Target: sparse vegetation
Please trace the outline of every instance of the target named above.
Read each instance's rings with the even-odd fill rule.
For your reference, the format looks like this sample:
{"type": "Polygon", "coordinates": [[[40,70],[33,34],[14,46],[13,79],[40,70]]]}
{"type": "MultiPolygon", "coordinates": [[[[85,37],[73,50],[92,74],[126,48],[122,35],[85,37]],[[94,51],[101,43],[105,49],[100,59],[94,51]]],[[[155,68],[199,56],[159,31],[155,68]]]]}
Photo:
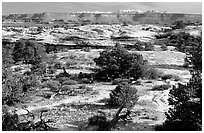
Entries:
{"type": "Polygon", "coordinates": [[[188,60],[193,64],[193,70],[191,70],[192,77],[189,82],[185,85],[179,84],[178,88],[174,87],[170,92],[170,96],[168,100],[170,105],[172,106],[166,114],[167,118],[163,125],[156,127],[156,130],[160,130],[165,131],[163,130],[174,131],[201,131],[202,129],[202,79],[201,74],[202,76],[202,46],[200,41],[199,43],[194,45],[193,47],[194,48],[189,51],[192,57],[188,60]]]}
{"type": "Polygon", "coordinates": [[[126,120],[129,115],[130,118],[130,111],[132,108],[136,103],[138,99],[137,89],[130,86],[128,83],[125,82],[120,84],[110,93],[110,99],[108,102],[108,104],[112,106],[116,106],[120,108],[119,109],[114,116],[113,119],[109,120],[108,120],[106,115],[104,114],[101,116],[94,116],[90,118],[89,119],[88,127],[92,126],[96,126],[91,130],[102,131],[109,131],[115,129],[118,121],[121,119],[126,120]],[[127,112],[123,115],[120,114],[121,112],[125,107],[127,110],[127,112]],[[93,121],[95,122],[97,123],[93,123],[93,121]]]}
{"type": "Polygon", "coordinates": [[[55,80],[50,80],[52,81],[48,81],[44,84],[47,84],[45,86],[51,89],[51,91],[52,91],[56,92],[60,89],[61,85],[59,82],[55,80]]]}
{"type": "Polygon", "coordinates": [[[2,40],[2,127],[4,131],[26,131],[79,130],[102,131],[123,130],[127,131],[132,130],[136,131],[145,130],[155,130],[155,123],[164,123],[156,128],[156,130],[202,130],[202,76],[202,47],[201,26],[198,21],[201,15],[190,15],[194,22],[189,21],[187,24],[186,16],[182,14],[177,14],[171,15],[166,18],[166,13],[157,16],[153,11],[143,14],[117,13],[112,16],[99,13],[95,15],[80,13],[75,18],[73,13],[70,20],[57,19],[51,22],[48,21],[61,15],[50,13],[36,14],[32,16],[32,20],[28,20],[30,15],[25,14],[19,15],[8,15],[9,23],[6,27],[7,17],[3,15],[2,40]],[[25,23],[18,22],[26,16],[25,23]],[[46,22],[41,22],[46,15],[46,22]],[[45,118],[41,119],[44,113],[46,113],[45,118]],[[166,109],[166,116],[163,114],[166,109]],[[11,22],[13,17],[15,22],[11,22]],[[36,25],[33,21],[38,21],[36,25]],[[172,25],[169,23],[175,21],[172,25]],[[52,127],[58,127],[54,130],[52,127]]]}
{"type": "Polygon", "coordinates": [[[65,85],[76,85],[77,83],[77,81],[69,79],[68,79],[62,83],[65,85]]]}
{"type": "Polygon", "coordinates": [[[149,68],[146,72],[146,73],[145,77],[149,79],[157,79],[161,77],[162,76],[162,72],[161,72],[158,70],[154,68],[149,68]]]}
{"type": "Polygon", "coordinates": [[[152,88],[152,90],[156,91],[160,91],[167,90],[171,87],[171,85],[165,84],[161,85],[157,85],[152,88]]]}
{"type": "Polygon", "coordinates": [[[147,51],[154,51],[154,47],[152,43],[146,43],[145,46],[144,50],[147,51]]]}
{"type": "Polygon", "coordinates": [[[120,83],[124,83],[125,82],[129,83],[131,81],[129,79],[125,79],[117,78],[118,79],[114,79],[112,83],[114,85],[118,85],[120,83]]]}
{"type": "Polygon", "coordinates": [[[168,50],[167,46],[164,44],[162,44],[161,47],[162,51],[164,51],[168,50]]]}
{"type": "Polygon", "coordinates": [[[173,76],[172,74],[166,74],[162,76],[161,79],[164,80],[170,79],[174,77],[173,76]]]}

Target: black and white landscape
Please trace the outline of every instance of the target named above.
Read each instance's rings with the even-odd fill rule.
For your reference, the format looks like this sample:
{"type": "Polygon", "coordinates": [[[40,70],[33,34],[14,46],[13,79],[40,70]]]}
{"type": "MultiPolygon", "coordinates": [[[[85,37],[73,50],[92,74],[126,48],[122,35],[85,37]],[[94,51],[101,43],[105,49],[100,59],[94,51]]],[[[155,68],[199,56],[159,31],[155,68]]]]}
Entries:
{"type": "Polygon", "coordinates": [[[202,131],[202,125],[202,14],[199,12],[190,12],[193,9],[201,9],[202,3],[191,3],[192,9],[186,10],[190,3],[168,3],[173,7],[171,11],[164,11],[165,3],[109,3],[78,3],[28,3],[9,3],[3,2],[2,25],[2,130],[5,131],[202,131]],[[139,5],[150,9],[151,10],[133,9],[132,4],[139,5]],[[183,11],[177,10],[176,4],[183,5],[183,11]],[[54,9],[55,5],[57,7],[61,6],[63,10],[54,9]],[[37,5],[36,12],[32,11],[32,4],[33,8],[37,5]],[[29,4],[31,5],[31,10],[26,11],[29,4]],[[130,5],[131,9],[124,9],[123,4],[126,8],[130,5]],[[15,13],[12,6],[16,6],[15,13]],[[48,9],[53,8],[53,13],[48,9]],[[47,4],[47,10],[43,5],[47,4]],[[156,9],[162,9],[158,12],[156,9]]]}

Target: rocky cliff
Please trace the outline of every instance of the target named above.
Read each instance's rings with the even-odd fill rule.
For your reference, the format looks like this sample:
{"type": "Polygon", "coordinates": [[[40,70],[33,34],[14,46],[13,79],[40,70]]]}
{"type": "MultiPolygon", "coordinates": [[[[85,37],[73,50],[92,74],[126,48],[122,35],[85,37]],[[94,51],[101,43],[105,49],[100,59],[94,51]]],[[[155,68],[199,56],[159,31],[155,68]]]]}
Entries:
{"type": "Polygon", "coordinates": [[[172,13],[152,12],[148,12],[138,13],[119,13],[121,12],[113,13],[89,13],[83,12],[79,13],[54,13],[48,12],[32,14],[10,14],[7,16],[2,16],[2,21],[6,20],[28,22],[49,22],[59,20],[66,22],[87,23],[105,24],[120,23],[130,23],[134,24],[138,23],[143,24],[158,24],[171,23],[177,20],[182,20],[186,22],[190,22],[195,23],[195,22],[200,23],[202,22],[202,14],[192,14],[172,13]]]}

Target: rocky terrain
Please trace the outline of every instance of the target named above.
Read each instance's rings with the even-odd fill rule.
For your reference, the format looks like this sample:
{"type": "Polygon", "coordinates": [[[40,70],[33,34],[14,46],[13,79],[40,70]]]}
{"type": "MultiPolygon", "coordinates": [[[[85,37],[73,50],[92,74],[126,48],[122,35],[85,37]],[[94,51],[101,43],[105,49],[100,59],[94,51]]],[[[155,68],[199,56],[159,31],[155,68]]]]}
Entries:
{"type": "MultiPolygon", "coordinates": [[[[61,14],[53,13],[31,14],[11,14],[7,16],[3,16],[2,39],[11,42],[15,42],[20,39],[26,39],[35,41],[46,46],[47,57],[55,56],[55,61],[67,66],[68,60],[71,65],[65,69],[57,68],[53,75],[45,75],[47,81],[52,80],[52,76],[55,76],[65,71],[72,75],[76,75],[81,72],[87,74],[94,73],[94,69],[100,68],[94,62],[93,58],[99,58],[100,52],[107,48],[113,47],[117,44],[121,44],[125,47],[130,47],[133,49],[128,49],[128,53],[136,53],[141,54],[143,58],[147,60],[149,66],[154,68],[160,72],[162,76],[167,75],[175,76],[167,80],[162,78],[154,79],[139,79],[138,83],[132,82],[132,84],[138,91],[139,99],[136,105],[133,107],[131,115],[133,120],[130,122],[119,121],[117,130],[126,131],[153,131],[156,126],[163,123],[166,119],[165,112],[169,110],[168,99],[170,90],[179,83],[184,84],[188,83],[191,76],[189,69],[184,67],[186,54],[178,51],[174,46],[167,46],[166,50],[162,50],[161,46],[154,43],[159,40],[155,36],[166,34],[166,30],[170,30],[172,34],[182,31],[194,36],[201,36],[201,25],[193,25],[180,29],[173,30],[171,26],[157,25],[164,22],[167,23],[177,20],[192,20],[199,23],[202,16],[193,14],[176,14],[152,12],[145,12],[141,13],[125,14],[107,13],[98,14],[94,13],[67,13],[61,14]],[[34,22],[40,24],[47,22],[62,21],[68,24],[80,20],[80,22],[89,21],[86,25],[81,24],[67,27],[38,25],[32,26],[5,26],[4,24],[8,23],[12,24],[28,22],[34,22]],[[135,50],[132,46],[143,43],[149,45],[153,44],[152,50],[135,50]],[[126,24],[122,24],[121,18],[127,18],[123,21],[138,23],[137,25],[126,24]],[[50,46],[54,46],[57,50],[47,50],[50,46]],[[164,89],[156,88],[163,85],[168,87],[164,89]]],[[[69,131],[83,129],[83,125],[87,123],[88,119],[100,111],[104,112],[110,120],[118,109],[109,107],[106,103],[111,91],[115,89],[116,85],[114,85],[110,82],[79,83],[75,85],[71,85],[74,89],[77,95],[67,94],[65,90],[55,95],[51,87],[45,86],[43,81],[34,94],[27,98],[25,102],[17,104],[13,107],[9,107],[10,110],[16,110],[16,113],[23,118],[27,112],[25,108],[37,116],[36,120],[37,122],[39,112],[44,109],[49,110],[45,118],[50,118],[55,121],[49,124],[59,130],[64,130],[69,131]],[[80,93],[85,88],[84,92],[80,93]]],[[[18,65],[17,64],[11,67],[13,71],[23,73],[27,70],[30,70],[30,66],[22,64],[18,65]],[[14,70],[19,67],[21,70],[14,70]]]]}
{"type": "MultiPolygon", "coordinates": [[[[98,111],[104,111],[109,118],[112,118],[117,109],[109,108],[106,104],[106,102],[109,97],[110,92],[117,86],[113,85],[109,82],[100,82],[102,83],[86,84],[86,86],[94,89],[89,93],[75,96],[57,95],[54,97],[47,99],[38,94],[33,95],[27,102],[22,105],[20,104],[16,106],[17,114],[20,115],[27,114],[26,110],[22,109],[22,107],[26,107],[30,111],[34,113],[38,114],[40,110],[45,109],[50,111],[46,115],[46,117],[55,121],[49,125],[59,128],[57,130],[77,130],[92,116],[98,113],[98,111]]],[[[177,84],[179,82],[175,82],[173,78],[171,81],[159,80],[141,80],[141,83],[138,85],[133,85],[138,89],[139,99],[137,103],[132,110],[132,114],[131,115],[133,119],[131,123],[125,123],[121,120],[118,124],[120,128],[119,130],[137,130],[141,131],[150,130],[154,130],[155,125],[162,124],[165,120],[165,112],[168,111],[169,106],[168,103],[168,93],[172,86],[177,84]],[[154,90],[153,88],[159,85],[170,85],[170,88],[163,90],[154,90]]],[[[91,50],[90,52],[86,52],[75,50],[71,50],[71,51],[59,53],[56,54],[61,62],[66,62],[66,58],[72,56],[76,56],[74,60],[78,59],[78,63],[71,69],[66,70],[71,74],[78,74],[79,72],[88,73],[93,73],[89,68],[96,67],[94,64],[90,65],[86,64],[88,60],[98,57],[101,50],[91,50]],[[60,58],[64,57],[64,59],[60,58]]],[[[169,65],[173,64],[178,66],[184,63],[185,54],[179,52],[169,51],[162,51],[158,52],[154,51],[138,51],[149,61],[151,65],[157,64],[161,64],[169,65]]],[[[167,69],[163,68],[157,68],[165,74],[173,74],[179,76],[181,80],[180,79],[179,83],[187,83],[191,75],[188,70],[167,69]]],[[[50,88],[39,88],[42,92],[50,91],[50,88]]],[[[37,122],[38,118],[37,116],[36,120],[37,122]]]]}

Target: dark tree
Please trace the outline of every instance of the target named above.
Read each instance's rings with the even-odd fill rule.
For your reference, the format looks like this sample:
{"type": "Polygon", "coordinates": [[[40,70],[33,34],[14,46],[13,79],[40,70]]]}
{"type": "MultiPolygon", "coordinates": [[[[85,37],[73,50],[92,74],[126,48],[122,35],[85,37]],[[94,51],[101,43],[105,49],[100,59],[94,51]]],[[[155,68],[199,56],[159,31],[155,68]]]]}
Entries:
{"type": "Polygon", "coordinates": [[[119,84],[110,94],[110,103],[113,103],[114,105],[119,107],[119,109],[116,114],[110,122],[109,127],[108,125],[108,130],[110,130],[115,127],[120,118],[125,119],[124,116],[130,116],[130,111],[132,108],[137,102],[139,97],[136,88],[132,87],[126,82],[119,84]],[[120,114],[125,107],[127,110],[127,111],[125,115],[120,115],[120,114]]]}
{"type": "MultiPolygon", "coordinates": [[[[175,86],[170,92],[169,105],[173,106],[171,107],[166,115],[167,119],[163,125],[156,128],[156,130],[160,130],[189,131],[198,131],[202,130],[202,75],[202,47],[201,42],[198,43],[193,45],[193,48],[187,53],[190,53],[189,62],[192,63],[193,67],[191,71],[192,76],[188,84],[184,85],[180,84],[177,89],[175,86]]],[[[201,38],[200,41],[202,40],[201,38]]]]}
{"type": "Polygon", "coordinates": [[[89,122],[87,127],[86,128],[97,131],[109,131],[114,130],[119,120],[121,119],[125,121],[126,121],[128,116],[130,117],[132,107],[135,105],[138,100],[139,95],[138,97],[137,89],[133,87],[132,87],[126,82],[125,82],[120,84],[111,92],[110,97],[110,102],[114,102],[115,103],[113,106],[117,105],[117,106],[119,109],[118,110],[112,119],[113,120],[108,120],[106,114],[105,116],[104,112],[100,112],[100,115],[92,116],[94,117],[89,118],[89,122]],[[123,109],[126,109],[126,113],[121,115],[121,113],[123,109]],[[92,128],[90,127],[95,126],[92,128]]]}
{"type": "Polygon", "coordinates": [[[15,62],[21,61],[26,64],[31,64],[32,66],[31,70],[33,71],[31,72],[37,72],[38,74],[42,74],[41,72],[45,73],[45,65],[44,61],[45,61],[47,57],[46,56],[45,50],[44,46],[33,41],[25,40],[18,40],[20,41],[16,42],[13,52],[13,58],[15,62]]]}
{"type": "Polygon", "coordinates": [[[126,49],[121,46],[120,46],[113,47],[115,48],[105,50],[102,52],[101,52],[99,57],[94,59],[94,60],[96,64],[97,65],[101,67],[101,71],[107,75],[107,78],[113,79],[118,78],[129,78],[131,77],[137,80],[138,79],[144,75],[146,67],[147,61],[143,59],[142,55],[141,55],[134,53],[129,53],[126,49]]]}
{"type": "Polygon", "coordinates": [[[30,64],[34,65],[41,62],[45,59],[46,55],[44,46],[33,41],[25,40],[18,40],[20,41],[16,42],[13,53],[13,57],[14,61],[22,61],[26,64],[30,64]]]}
{"type": "Polygon", "coordinates": [[[171,28],[174,29],[184,29],[185,27],[185,23],[182,21],[178,21],[174,22],[175,26],[171,28]]]}

